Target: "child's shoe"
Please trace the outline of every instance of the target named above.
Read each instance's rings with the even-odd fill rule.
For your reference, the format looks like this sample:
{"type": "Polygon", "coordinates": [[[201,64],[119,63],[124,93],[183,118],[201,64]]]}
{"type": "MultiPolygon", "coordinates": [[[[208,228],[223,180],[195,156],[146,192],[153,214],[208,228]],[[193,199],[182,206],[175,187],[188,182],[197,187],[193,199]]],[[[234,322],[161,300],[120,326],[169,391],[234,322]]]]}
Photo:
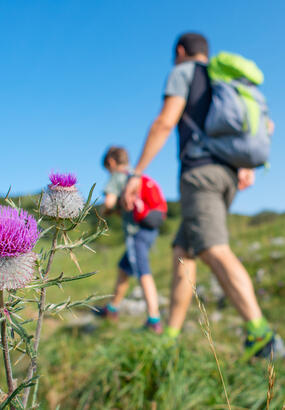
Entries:
{"type": "Polygon", "coordinates": [[[152,321],[149,317],[144,326],[144,328],[153,332],[159,335],[163,333],[163,329],[162,324],[160,320],[154,321],[152,321]]]}
{"type": "Polygon", "coordinates": [[[100,317],[100,318],[109,320],[113,322],[117,322],[119,318],[119,314],[118,310],[110,309],[110,307],[111,306],[107,305],[102,307],[96,306],[94,307],[93,312],[95,315],[96,316],[100,317]]]}

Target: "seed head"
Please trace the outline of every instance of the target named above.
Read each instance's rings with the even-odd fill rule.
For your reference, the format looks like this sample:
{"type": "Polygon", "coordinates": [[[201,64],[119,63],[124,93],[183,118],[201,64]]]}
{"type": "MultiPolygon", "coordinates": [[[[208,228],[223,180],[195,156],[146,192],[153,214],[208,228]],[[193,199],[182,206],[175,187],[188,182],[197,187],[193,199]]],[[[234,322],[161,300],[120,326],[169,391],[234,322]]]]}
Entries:
{"type": "Polygon", "coordinates": [[[18,256],[10,257],[0,257],[0,290],[8,290],[22,288],[33,279],[33,274],[36,260],[37,256],[34,252],[28,252],[18,256]]]}

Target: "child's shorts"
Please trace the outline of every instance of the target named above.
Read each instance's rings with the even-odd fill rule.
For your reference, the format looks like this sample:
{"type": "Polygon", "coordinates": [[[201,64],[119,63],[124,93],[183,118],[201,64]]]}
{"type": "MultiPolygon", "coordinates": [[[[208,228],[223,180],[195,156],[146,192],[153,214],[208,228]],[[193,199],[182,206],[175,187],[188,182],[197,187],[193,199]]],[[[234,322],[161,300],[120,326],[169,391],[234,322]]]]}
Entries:
{"type": "Polygon", "coordinates": [[[149,252],[151,247],[155,240],[158,233],[158,229],[150,229],[140,228],[136,234],[132,235],[128,235],[126,239],[126,250],[121,259],[118,265],[120,269],[121,269],[129,275],[131,276],[134,275],[138,277],[151,273],[149,262],[149,252]]]}

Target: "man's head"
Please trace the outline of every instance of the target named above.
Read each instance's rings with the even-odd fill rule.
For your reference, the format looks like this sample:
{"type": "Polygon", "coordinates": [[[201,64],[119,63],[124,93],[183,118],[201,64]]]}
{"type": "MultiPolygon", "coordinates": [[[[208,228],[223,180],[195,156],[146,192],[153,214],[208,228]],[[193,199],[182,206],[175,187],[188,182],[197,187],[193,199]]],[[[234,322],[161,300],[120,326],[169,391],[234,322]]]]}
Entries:
{"type": "Polygon", "coordinates": [[[200,34],[196,33],[186,33],[181,35],[176,43],[175,48],[175,64],[181,63],[185,61],[199,61],[207,63],[208,59],[208,55],[209,51],[207,39],[200,34]]]}
{"type": "Polygon", "coordinates": [[[128,153],[127,152],[125,148],[116,146],[111,146],[107,151],[103,157],[103,165],[110,173],[122,170],[128,167],[129,163],[128,153]]]}

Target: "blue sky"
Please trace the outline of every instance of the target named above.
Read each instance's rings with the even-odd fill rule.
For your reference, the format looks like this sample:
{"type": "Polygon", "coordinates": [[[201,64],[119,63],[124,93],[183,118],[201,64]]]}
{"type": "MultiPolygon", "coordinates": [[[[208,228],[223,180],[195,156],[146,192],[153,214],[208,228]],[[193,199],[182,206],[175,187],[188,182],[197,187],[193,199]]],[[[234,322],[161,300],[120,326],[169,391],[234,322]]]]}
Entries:
{"type": "MultiPolygon", "coordinates": [[[[131,0],[24,0],[0,0],[0,82],[1,159],[0,164],[1,181],[0,192],[6,192],[11,183],[13,193],[32,193],[47,185],[49,170],[72,171],[77,174],[81,191],[86,195],[92,183],[97,181],[96,196],[100,195],[108,177],[101,166],[101,158],[106,147],[112,144],[125,145],[129,150],[133,163],[137,159],[149,126],[161,107],[163,88],[172,63],[172,50],[175,37],[185,31],[198,31],[204,33],[210,40],[212,55],[221,50],[237,52],[255,60],[265,74],[265,82],[262,88],[268,100],[276,128],[272,147],[270,172],[258,170],[256,185],[238,196],[232,208],[234,212],[252,213],[265,209],[285,210],[284,167],[285,140],[284,105],[285,86],[283,81],[285,60],[283,41],[285,37],[285,27],[284,22],[285,4],[284,0],[241,0],[237,2],[230,1],[148,0],[142,2],[131,0]]],[[[146,171],[159,181],[168,199],[178,199],[176,133],[172,134],[165,147],[146,171]]]]}

